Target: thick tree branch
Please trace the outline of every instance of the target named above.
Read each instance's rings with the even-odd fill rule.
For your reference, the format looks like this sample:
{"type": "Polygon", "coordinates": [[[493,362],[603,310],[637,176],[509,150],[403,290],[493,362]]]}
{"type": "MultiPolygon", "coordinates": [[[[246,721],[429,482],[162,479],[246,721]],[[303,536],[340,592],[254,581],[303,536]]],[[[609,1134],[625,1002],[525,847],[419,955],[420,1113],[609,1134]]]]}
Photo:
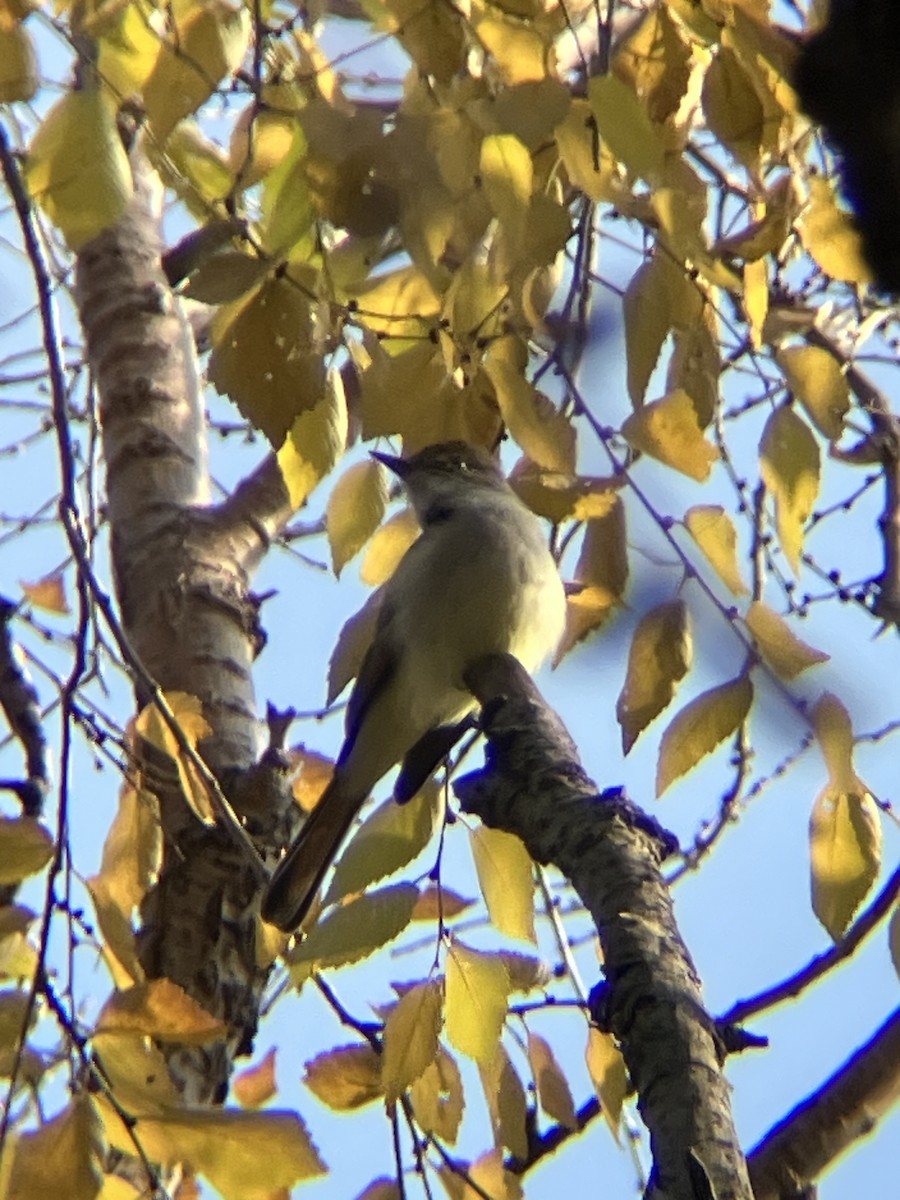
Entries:
{"type": "Polygon", "coordinates": [[[483,722],[488,741],[488,767],[459,781],[455,787],[466,811],[477,813],[486,823],[519,835],[536,861],[555,864],[570,881],[596,922],[603,951],[606,984],[595,1007],[598,1020],[618,1038],[650,1137],[655,1169],[646,1196],[693,1200],[704,1193],[722,1200],[750,1200],[750,1188],[731,1114],[728,1087],[722,1074],[715,1028],[703,1006],[699,978],[676,927],[671,900],[658,867],[674,846],[672,838],[618,791],[600,794],[581,766],[574,746],[557,716],[547,706],[527,674],[514,659],[504,656],[483,660],[468,673],[467,682],[483,707],[483,722]]]}

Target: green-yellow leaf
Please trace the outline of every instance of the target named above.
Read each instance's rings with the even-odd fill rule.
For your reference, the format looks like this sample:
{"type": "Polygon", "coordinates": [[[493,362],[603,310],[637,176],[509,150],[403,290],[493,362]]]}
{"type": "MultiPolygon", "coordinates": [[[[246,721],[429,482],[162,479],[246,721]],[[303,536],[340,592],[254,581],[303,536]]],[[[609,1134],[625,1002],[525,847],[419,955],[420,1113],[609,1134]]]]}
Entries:
{"type": "Polygon", "coordinates": [[[496,1052],[507,1013],[510,983],[506,965],[497,955],[473,950],[454,940],[447,953],[445,1015],[448,1039],[457,1049],[480,1064],[489,1064],[496,1052]]]}
{"type": "Polygon", "coordinates": [[[550,471],[573,473],[575,464],[575,431],[568,419],[523,376],[520,343],[514,337],[504,337],[492,343],[483,361],[484,370],[495,388],[498,406],[513,438],[533,462],[550,471]]]}
{"type": "Polygon", "coordinates": [[[332,371],[326,376],[324,394],[315,406],[299,415],[293,422],[286,438],[277,452],[277,460],[293,506],[300,507],[322,479],[330,473],[345,449],[348,433],[348,416],[343,386],[339,372],[332,371]]]}
{"type": "Polygon", "coordinates": [[[754,348],[759,349],[763,341],[763,331],[769,308],[769,292],[768,263],[764,257],[753,261],[746,262],[743,268],[743,282],[744,288],[743,301],[750,331],[751,339],[754,348]]]}
{"type": "Polygon", "coordinates": [[[735,54],[725,47],[720,47],[705,75],[702,94],[703,109],[710,131],[743,163],[753,172],[757,169],[766,136],[766,114],[756,89],[735,54]]]}
{"type": "Polygon", "coordinates": [[[334,485],[326,509],[326,528],[335,575],[339,576],[343,568],[369,540],[383,518],[387,503],[387,490],[384,469],[374,460],[367,460],[350,466],[334,485]]]}
{"type": "Polygon", "coordinates": [[[481,147],[479,173],[485,193],[495,215],[503,225],[510,239],[516,244],[524,232],[531,199],[533,180],[533,166],[530,153],[519,139],[511,134],[492,134],[484,138],[481,147]]]}
{"type": "Polygon", "coordinates": [[[643,262],[629,282],[623,298],[623,305],[627,359],[627,380],[629,395],[635,409],[643,405],[648,385],[658,362],[662,347],[671,329],[673,320],[669,306],[670,296],[669,289],[663,285],[663,279],[671,270],[663,254],[657,254],[643,262]]]}
{"type": "Polygon", "coordinates": [[[813,911],[836,942],[846,930],[854,914],[875,882],[881,863],[881,829],[878,808],[870,794],[858,783],[859,791],[841,792],[829,784],[815,801],[810,823],[811,887],[813,911]]]}
{"type": "Polygon", "coordinates": [[[331,913],[317,924],[307,937],[290,956],[290,965],[300,967],[313,963],[317,968],[342,966],[365,958],[398,936],[410,921],[418,895],[418,888],[413,884],[401,883],[368,893],[331,913]]]}
{"type": "Polygon", "coordinates": [[[568,1082],[549,1044],[544,1038],[528,1030],[528,1056],[541,1107],[552,1119],[573,1132],[578,1128],[578,1118],[568,1082]]]}
{"type": "Polygon", "coordinates": [[[838,207],[833,186],[827,179],[813,177],[809,180],[810,194],[809,206],[800,218],[798,229],[803,246],[823,271],[833,279],[850,283],[870,283],[872,278],[871,272],[863,256],[861,238],[850,214],[845,210],[838,207]]]}
{"type": "Polygon", "coordinates": [[[726,586],[737,596],[747,594],[748,589],[741,575],[736,556],[737,536],[733,523],[723,508],[716,506],[694,506],[685,513],[685,526],[726,586]]]}
{"type": "Polygon", "coordinates": [[[593,76],[589,83],[588,95],[601,137],[615,156],[629,171],[651,183],[658,180],[662,175],[665,159],[664,145],[659,133],[632,89],[615,75],[593,76]]]}
{"type": "Polygon", "coordinates": [[[689,627],[687,609],[682,601],[676,600],[658,605],[641,619],[632,638],[625,682],[617,702],[616,713],[622,732],[623,753],[627,754],[640,734],[671,701],[677,684],[686,674],[692,659],[692,640],[689,627]]]}
{"type": "Polygon", "coordinates": [[[720,458],[717,449],[703,437],[694,402],[686,391],[679,389],[658,400],[646,405],[627,418],[622,427],[622,433],[633,446],[702,483],[709,477],[712,465],[720,458]]]}
{"type": "Polygon", "coordinates": [[[628,1087],[626,1067],[620,1051],[611,1035],[591,1026],[585,1055],[588,1071],[601,1104],[603,1113],[615,1138],[619,1142],[619,1131],[623,1106],[628,1087]]]}
{"type": "Polygon", "coordinates": [[[822,435],[834,442],[842,436],[844,417],[850,407],[849,387],[837,361],[826,349],[806,345],[780,349],[775,356],[785,375],[786,383],[796,398],[800,401],[813,423],[822,435]]]}
{"type": "Polygon", "coordinates": [[[412,799],[401,805],[390,799],[379,806],[355,833],[337,864],[325,897],[325,903],[331,903],[362,890],[371,883],[391,874],[414,859],[431,839],[438,818],[439,798],[437,785],[430,781],[412,799]]]}
{"type": "Polygon", "coordinates": [[[35,93],[39,82],[37,62],[30,34],[18,23],[11,28],[0,27],[0,104],[5,104],[30,100],[35,93]]]}
{"type": "Polygon", "coordinates": [[[826,693],[819,699],[812,712],[812,723],[828,772],[830,785],[835,791],[852,792],[860,789],[853,762],[854,737],[850,717],[842,702],[831,693],[826,693]]]}
{"type": "Polygon", "coordinates": [[[656,783],[656,793],[659,797],[674,781],[689,771],[739,728],[748,716],[753,696],[753,689],[749,677],[742,675],[734,680],[705,692],[689,703],[673,720],[665,731],[660,745],[656,783]]]}
{"type": "Polygon", "coordinates": [[[303,1082],[320,1101],[335,1111],[346,1112],[355,1110],[382,1097],[384,1092],[381,1080],[382,1058],[369,1044],[351,1044],[323,1052],[305,1064],[303,1082]]]}
{"type": "Polygon", "coordinates": [[[796,636],[785,621],[762,602],[753,601],[745,619],[747,625],[765,659],[781,678],[791,680],[805,670],[829,659],[829,655],[813,648],[796,636]]]}
{"type": "Polygon", "coordinates": [[[415,985],[403,994],[385,1021],[381,1079],[387,1103],[393,1103],[434,1063],[438,1052],[438,1040],[441,1028],[443,999],[441,985],[437,980],[428,980],[415,985]]]}
{"type": "Polygon", "coordinates": [[[0,885],[17,884],[25,878],[42,870],[53,856],[53,839],[49,831],[33,817],[8,818],[0,816],[0,885]]]}
{"type": "Polygon", "coordinates": [[[85,88],[67,94],[51,108],[39,126],[30,146],[25,168],[25,179],[32,195],[59,229],[72,249],[76,251],[122,217],[133,191],[131,168],[116,126],[114,110],[97,89],[85,88]]]}
{"type": "Polygon", "coordinates": [[[501,830],[479,825],[469,836],[479,882],[492,924],[500,932],[510,937],[536,942],[534,923],[534,886],[533,863],[522,841],[516,836],[501,830]]]}
{"type": "Polygon", "coordinates": [[[760,473],[765,484],[775,499],[777,529],[782,548],[794,571],[798,573],[805,532],[805,525],[811,514],[819,488],[820,464],[819,448],[809,427],[789,406],[781,406],[774,411],[766,423],[760,445],[760,473]]]}
{"type": "Polygon", "coordinates": [[[425,1134],[432,1133],[451,1144],[455,1143],[462,1117],[464,1105],[462,1080],[457,1063],[445,1048],[440,1046],[435,1059],[413,1083],[410,1090],[410,1096],[416,1119],[425,1134]]]}

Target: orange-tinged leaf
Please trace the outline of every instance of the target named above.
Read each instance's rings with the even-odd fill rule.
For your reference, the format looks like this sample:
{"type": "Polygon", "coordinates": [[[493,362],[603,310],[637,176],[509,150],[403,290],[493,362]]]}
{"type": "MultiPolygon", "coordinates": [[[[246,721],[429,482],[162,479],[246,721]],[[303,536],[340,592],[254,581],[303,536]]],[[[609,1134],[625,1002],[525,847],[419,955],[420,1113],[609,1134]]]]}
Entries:
{"type": "Polygon", "coordinates": [[[32,604],[47,611],[63,615],[68,615],[71,611],[66,595],[64,577],[59,573],[53,573],[34,583],[21,582],[22,591],[32,604]]]}
{"type": "Polygon", "coordinates": [[[517,339],[510,336],[494,341],[483,359],[483,368],[494,387],[499,408],[512,437],[534,463],[550,471],[572,473],[575,465],[575,429],[566,417],[523,376],[521,345],[517,339]]]}
{"type": "Polygon", "coordinates": [[[488,1064],[495,1054],[507,1013],[510,984],[506,966],[497,955],[474,950],[455,940],[450,945],[447,956],[445,1017],[448,1037],[451,1043],[466,1056],[481,1064],[488,1064]]]}
{"type": "Polygon", "coordinates": [[[464,1103],[462,1079],[457,1063],[445,1048],[440,1046],[435,1059],[413,1083],[410,1090],[410,1097],[417,1122],[425,1134],[433,1134],[452,1144],[456,1141],[463,1113],[464,1103]]]}
{"type": "Polygon", "coordinates": [[[324,917],[290,956],[289,963],[300,967],[314,963],[318,968],[343,965],[359,961],[379,949],[399,935],[409,922],[418,896],[418,888],[412,884],[396,884],[364,895],[324,917]]]}
{"type": "Polygon", "coordinates": [[[381,1080],[387,1102],[394,1103],[406,1090],[435,1061],[442,1022],[442,987],[436,979],[418,983],[403,995],[391,1011],[385,1022],[381,1080]]]}
{"type": "Polygon", "coordinates": [[[685,526],[726,586],[737,596],[747,594],[748,589],[741,575],[736,555],[737,535],[733,522],[722,507],[705,505],[692,507],[685,514],[685,526]]]}
{"type": "Polygon", "coordinates": [[[674,781],[697,765],[730,735],[735,733],[748,716],[753,696],[753,689],[749,678],[743,675],[723,685],[708,690],[689,703],[672,721],[663,735],[659,752],[655,793],[660,796],[674,781]]]}
{"type": "Polygon", "coordinates": [[[853,792],[859,785],[853,763],[854,740],[851,720],[845,707],[837,697],[829,692],[822,696],[813,709],[812,722],[825,762],[832,788],[838,791],[853,792]]]}
{"type": "Polygon", "coordinates": [[[101,937],[101,947],[104,961],[116,987],[124,989],[144,979],[144,971],[139,958],[134,929],[131,922],[131,906],[123,908],[114,893],[116,882],[99,875],[88,879],[87,884],[94,906],[97,924],[101,937]]]}
{"type": "Polygon", "coordinates": [[[344,623],[329,661],[328,674],[328,687],[326,703],[330,705],[356,675],[373,638],[379,609],[383,600],[383,590],[379,589],[370,595],[363,606],[344,623]]]}
{"type": "MultiPolygon", "coordinates": [[[[151,703],[141,711],[135,721],[135,729],[138,735],[174,761],[176,767],[183,797],[197,817],[207,825],[215,822],[215,813],[206,785],[194,764],[182,751],[169,725],[155,704],[151,703]]],[[[188,744],[196,751],[199,741],[212,734],[212,729],[202,714],[202,703],[196,696],[182,692],[165,693],[165,699],[188,744]]]]}
{"type": "Polygon", "coordinates": [[[133,189],[131,168],[116,126],[113,108],[97,90],[88,87],[68,93],[52,107],[40,123],[30,146],[24,173],[31,194],[62,233],[71,249],[78,250],[121,217],[131,197],[133,189]]]}
{"type": "Polygon", "coordinates": [[[532,861],[520,838],[507,832],[481,825],[470,833],[470,843],[481,889],[492,924],[500,932],[510,937],[536,942],[534,923],[534,870],[532,861]]]}
{"type": "Polygon", "coordinates": [[[843,935],[853,916],[875,882],[881,863],[881,829],[879,811],[871,794],[858,782],[858,791],[842,792],[829,785],[817,797],[810,820],[810,846],[812,905],[817,917],[835,941],[843,935]]]}
{"type": "Polygon", "coordinates": [[[275,1070],[276,1066],[276,1051],[273,1046],[258,1064],[242,1071],[235,1076],[232,1085],[233,1094],[240,1105],[245,1108],[258,1108],[273,1097],[277,1090],[275,1070]]]}
{"type": "Polygon", "coordinates": [[[551,974],[545,962],[531,955],[509,950],[499,950],[498,956],[505,966],[509,980],[510,992],[522,992],[527,993],[547,986],[551,978],[551,974]]]}
{"type": "Polygon", "coordinates": [[[441,800],[437,785],[430,781],[409,801],[401,805],[390,799],[381,804],[354,833],[353,837],[338,861],[324,900],[328,904],[362,890],[373,882],[391,874],[414,859],[430,841],[439,816],[441,800]]]}
{"type": "Polygon", "coordinates": [[[291,764],[297,769],[291,784],[292,794],[302,810],[307,813],[313,810],[321,798],[334,772],[335,761],[328,757],[301,746],[292,748],[289,755],[291,764]]]}
{"type": "Polygon", "coordinates": [[[413,920],[449,920],[471,907],[475,902],[444,886],[434,885],[425,889],[421,892],[413,913],[413,920]]]}
{"type": "Polygon", "coordinates": [[[384,469],[372,459],[350,466],[335,484],[326,507],[326,528],[335,575],[339,576],[346,563],[358,553],[376,530],[384,515],[387,503],[387,489],[384,469]]]}
{"type": "Polygon", "coordinates": [[[602,1110],[613,1134],[618,1142],[622,1111],[627,1090],[627,1073],[621,1053],[612,1037],[593,1026],[589,1029],[589,1037],[586,1053],[587,1068],[602,1106],[602,1110]]]}
{"type": "Polygon", "coordinates": [[[614,75],[608,74],[603,76],[594,76],[589,82],[588,95],[601,137],[615,156],[629,171],[651,183],[658,181],[662,174],[665,160],[664,146],[659,133],[650,119],[645,108],[628,85],[614,75]]]}
{"type": "Polygon", "coordinates": [[[542,1037],[528,1030],[528,1055],[541,1107],[553,1120],[570,1130],[576,1130],[579,1124],[569,1084],[548,1042],[542,1037]]]}
{"type": "Polygon", "coordinates": [[[830,656],[810,646],[795,635],[783,618],[762,603],[753,601],[745,619],[747,625],[765,659],[782,679],[791,680],[808,668],[829,660],[830,656]]]}
{"type": "Polygon", "coordinates": [[[775,500],[777,530],[783,551],[795,572],[799,571],[800,559],[805,533],[805,525],[811,514],[819,488],[820,454],[813,434],[804,421],[788,406],[781,406],[774,411],[767,421],[760,443],[760,474],[775,500]]]}
{"type": "Polygon", "coordinates": [[[38,1197],[64,1197],[68,1200],[95,1200],[102,1185],[101,1163],[105,1155],[102,1127],[91,1099],[83,1092],[54,1118],[42,1124],[36,1131],[19,1134],[15,1140],[4,1191],[4,1200],[34,1200],[38,1197]]]}
{"type": "Polygon", "coordinates": [[[114,993],[101,1010],[96,1026],[96,1032],[132,1033],[181,1044],[199,1046],[225,1037],[227,1029],[223,1022],[206,1011],[178,985],[166,978],[157,978],[114,993]]]}
{"type": "Polygon", "coordinates": [[[642,731],[671,702],[677,684],[686,674],[692,660],[692,643],[686,607],[682,601],[676,600],[658,605],[641,619],[632,638],[625,682],[617,702],[616,713],[622,732],[623,753],[627,754],[642,731]]]}
{"type": "Polygon", "coordinates": [[[321,480],[332,470],[345,448],[348,434],[348,418],[343,386],[338,372],[330,372],[326,378],[324,394],[313,407],[297,416],[277,454],[277,460],[294,509],[300,507],[321,480]]]}
{"type": "Polygon", "coordinates": [[[168,1167],[179,1163],[207,1179],[225,1200],[241,1200],[294,1187],[298,1182],[324,1173],[325,1168],[303,1123],[295,1113],[268,1109],[258,1112],[231,1109],[187,1108],[165,1117],[138,1117],[132,1131],[124,1129],[121,1119],[102,1096],[98,1101],[110,1141],[118,1148],[127,1151],[137,1138],[150,1160],[168,1167]]]}
{"type": "Polygon", "coordinates": [[[527,1113],[527,1102],[524,1087],[502,1043],[498,1043],[495,1055],[488,1064],[479,1063],[479,1072],[484,1091],[496,1145],[507,1147],[516,1158],[525,1159],[528,1153],[528,1141],[526,1129],[527,1113]]]}
{"type": "Polygon", "coordinates": [[[627,418],[622,427],[622,433],[633,446],[702,483],[709,477],[712,465],[719,459],[718,450],[703,437],[693,400],[685,390],[678,389],[658,400],[644,406],[627,418]]]}
{"type": "Polygon", "coordinates": [[[822,435],[833,442],[842,436],[844,417],[850,407],[850,393],[846,379],[833,355],[823,348],[806,345],[778,349],[776,358],[784,373],[787,385],[803,406],[813,423],[822,435]]]}
{"type": "Polygon", "coordinates": [[[354,1110],[382,1097],[384,1093],[381,1080],[381,1056],[369,1044],[351,1044],[324,1052],[306,1063],[303,1081],[319,1100],[334,1110],[344,1112],[354,1110]]]}
{"type": "Polygon", "coordinates": [[[53,856],[54,843],[52,835],[39,821],[31,817],[10,818],[0,817],[0,885],[15,884],[44,868],[53,856]]]}
{"type": "Polygon", "coordinates": [[[366,552],[360,570],[360,579],[368,586],[378,587],[390,578],[405,553],[422,532],[413,508],[405,507],[395,514],[374,533],[366,552]]]}
{"type": "Polygon", "coordinates": [[[620,599],[604,587],[589,585],[567,595],[566,622],[564,633],[553,660],[553,666],[558,665],[569,651],[591,633],[600,628],[611,617],[620,599]]]}
{"type": "Polygon", "coordinates": [[[151,793],[126,784],[121,790],[118,809],[106,837],[103,848],[100,871],[91,882],[92,891],[95,880],[102,884],[108,897],[129,919],[134,908],[139,905],[161,865],[162,838],[157,799],[151,793]]]}
{"type": "Polygon", "coordinates": [[[379,1177],[371,1182],[356,1198],[356,1200],[403,1200],[403,1197],[395,1180],[384,1177],[379,1177]]]}
{"type": "Polygon", "coordinates": [[[870,283],[873,277],[863,255],[861,238],[850,214],[837,206],[833,184],[826,179],[813,177],[809,180],[810,198],[808,207],[798,222],[798,229],[803,246],[823,271],[833,279],[849,283],[870,283]]]}

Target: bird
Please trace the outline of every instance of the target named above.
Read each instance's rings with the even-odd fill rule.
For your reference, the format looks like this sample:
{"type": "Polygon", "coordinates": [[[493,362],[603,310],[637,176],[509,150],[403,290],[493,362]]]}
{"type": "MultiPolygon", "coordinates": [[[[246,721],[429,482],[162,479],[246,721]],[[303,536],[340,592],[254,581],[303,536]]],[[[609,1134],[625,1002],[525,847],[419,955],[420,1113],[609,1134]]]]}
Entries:
{"type": "Polygon", "coordinates": [[[262,898],[261,915],[265,921],[288,933],[300,925],[359,810],[379,780],[400,763],[401,768],[394,794],[397,800],[408,799],[435,770],[478,707],[464,682],[465,671],[488,654],[510,653],[533,673],[558,645],[564,629],[566,604],[562,581],[538,519],[515,494],[490,451],[458,440],[427,445],[406,459],[375,450],[371,456],[401,480],[421,527],[421,535],[409,547],[385,586],[372,643],[364,657],[347,705],[344,738],[332,777],[321,798],[276,869],[262,898]]]}

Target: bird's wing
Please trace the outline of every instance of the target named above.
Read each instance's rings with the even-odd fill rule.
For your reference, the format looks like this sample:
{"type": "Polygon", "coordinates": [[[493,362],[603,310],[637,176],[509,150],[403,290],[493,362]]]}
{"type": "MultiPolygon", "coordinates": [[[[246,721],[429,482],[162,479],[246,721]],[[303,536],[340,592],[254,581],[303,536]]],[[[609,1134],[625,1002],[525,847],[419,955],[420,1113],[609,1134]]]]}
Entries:
{"type": "MultiPolygon", "coordinates": [[[[388,604],[383,603],[372,642],[364,657],[348,702],[345,724],[345,738],[338,761],[343,762],[349,756],[367,712],[374,701],[384,690],[394,676],[397,666],[396,640],[390,636],[391,615],[388,604]]],[[[384,598],[389,602],[389,595],[384,598]]]]}

